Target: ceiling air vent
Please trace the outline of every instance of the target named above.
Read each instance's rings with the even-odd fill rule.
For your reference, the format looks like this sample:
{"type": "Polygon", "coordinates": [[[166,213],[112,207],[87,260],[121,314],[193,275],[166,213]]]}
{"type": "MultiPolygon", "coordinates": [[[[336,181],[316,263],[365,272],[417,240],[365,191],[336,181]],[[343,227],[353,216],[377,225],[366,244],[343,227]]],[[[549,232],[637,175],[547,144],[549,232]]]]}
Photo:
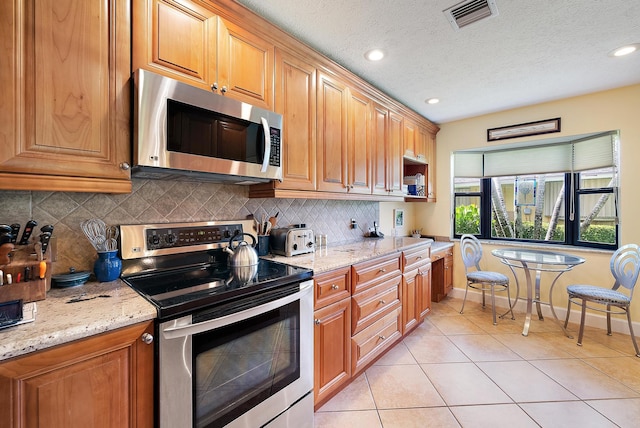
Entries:
{"type": "Polygon", "coordinates": [[[466,26],[474,23],[483,19],[492,17],[498,15],[498,11],[494,0],[469,0],[457,4],[443,11],[443,12],[455,30],[458,30],[466,26]]]}

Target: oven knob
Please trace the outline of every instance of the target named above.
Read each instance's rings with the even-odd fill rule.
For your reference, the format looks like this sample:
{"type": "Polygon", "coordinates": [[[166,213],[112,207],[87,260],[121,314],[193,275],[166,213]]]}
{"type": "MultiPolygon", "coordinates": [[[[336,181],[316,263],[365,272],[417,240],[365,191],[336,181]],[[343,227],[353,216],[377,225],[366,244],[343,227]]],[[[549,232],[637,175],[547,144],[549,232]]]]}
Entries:
{"type": "Polygon", "coordinates": [[[154,338],[152,334],[148,333],[143,333],[141,337],[141,341],[146,344],[150,344],[153,342],[154,338]]]}
{"type": "Polygon", "coordinates": [[[149,244],[153,246],[155,246],[159,245],[160,241],[160,239],[158,235],[151,235],[149,238],[149,244]]]}
{"type": "Polygon", "coordinates": [[[172,245],[174,244],[176,240],[176,236],[173,234],[167,234],[165,238],[165,242],[170,245],[172,245]]]}

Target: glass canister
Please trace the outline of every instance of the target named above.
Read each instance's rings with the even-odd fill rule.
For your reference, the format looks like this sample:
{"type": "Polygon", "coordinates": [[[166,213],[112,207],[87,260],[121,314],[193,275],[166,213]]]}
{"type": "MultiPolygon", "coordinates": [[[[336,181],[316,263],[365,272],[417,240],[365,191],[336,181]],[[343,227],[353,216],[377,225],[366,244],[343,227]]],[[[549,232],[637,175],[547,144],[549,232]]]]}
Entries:
{"type": "Polygon", "coordinates": [[[113,250],[109,251],[102,251],[98,252],[98,258],[94,264],[94,272],[98,281],[101,282],[108,282],[119,278],[122,267],[122,261],[118,255],[118,250],[113,250]]]}

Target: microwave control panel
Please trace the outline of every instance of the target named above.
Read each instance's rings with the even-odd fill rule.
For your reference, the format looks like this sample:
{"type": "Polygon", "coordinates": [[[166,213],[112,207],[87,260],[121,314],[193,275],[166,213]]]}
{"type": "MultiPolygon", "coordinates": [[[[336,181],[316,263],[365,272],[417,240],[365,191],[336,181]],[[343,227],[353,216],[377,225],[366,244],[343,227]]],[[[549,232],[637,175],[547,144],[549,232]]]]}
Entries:
{"type": "Polygon", "coordinates": [[[270,128],[270,140],[271,148],[270,152],[269,165],[279,167],[281,166],[281,141],[280,130],[275,128],[270,128]]]}

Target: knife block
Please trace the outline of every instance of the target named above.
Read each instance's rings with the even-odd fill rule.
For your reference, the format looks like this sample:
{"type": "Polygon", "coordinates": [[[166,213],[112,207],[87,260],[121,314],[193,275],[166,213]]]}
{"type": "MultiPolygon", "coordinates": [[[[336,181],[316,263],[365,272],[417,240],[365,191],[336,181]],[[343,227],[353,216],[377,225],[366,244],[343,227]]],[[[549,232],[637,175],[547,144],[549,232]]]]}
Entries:
{"type": "Polygon", "coordinates": [[[42,300],[46,299],[46,292],[50,289],[51,283],[51,261],[48,257],[49,251],[44,255],[48,258],[43,259],[47,264],[46,276],[42,279],[39,278],[39,268],[40,262],[36,256],[33,244],[28,245],[18,246],[10,253],[10,261],[8,264],[0,265],[0,270],[3,270],[4,285],[0,286],[0,302],[22,299],[24,303],[42,300]],[[6,279],[6,274],[11,274],[13,280],[12,284],[7,284],[6,279]],[[25,268],[29,267],[29,280],[25,282],[25,268]],[[17,282],[18,274],[22,275],[21,282],[17,282]]]}

